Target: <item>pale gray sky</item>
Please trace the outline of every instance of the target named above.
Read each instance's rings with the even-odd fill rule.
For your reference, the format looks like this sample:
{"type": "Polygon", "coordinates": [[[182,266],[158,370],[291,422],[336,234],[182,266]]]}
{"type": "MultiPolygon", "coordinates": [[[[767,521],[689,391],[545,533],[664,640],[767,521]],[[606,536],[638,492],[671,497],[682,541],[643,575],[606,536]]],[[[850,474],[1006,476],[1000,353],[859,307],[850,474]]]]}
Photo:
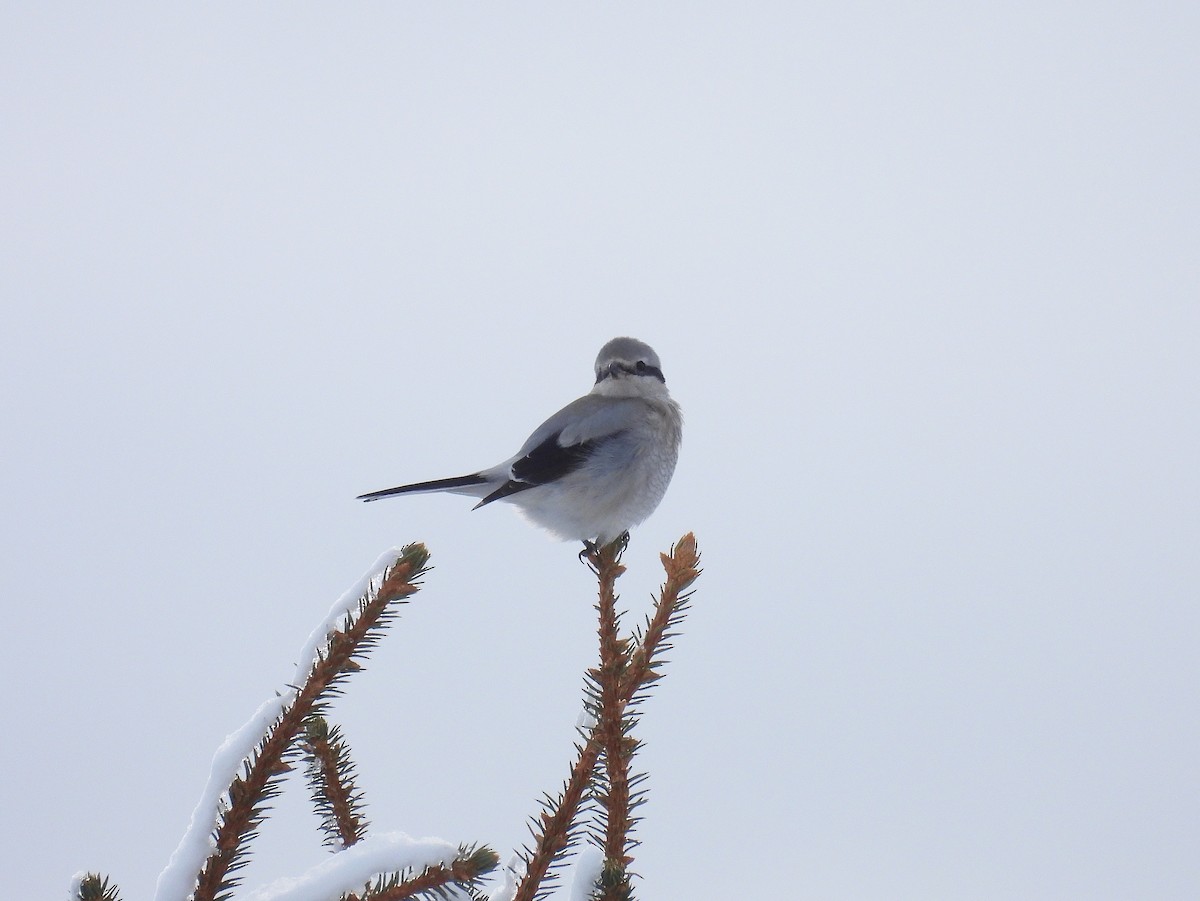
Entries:
{"type": "MultiPolygon", "coordinates": [[[[636,622],[661,579],[656,553],[694,529],[706,565],[694,608],[642,725],[650,792],[636,860],[644,898],[795,897],[829,899],[1185,899],[1200,895],[1200,420],[1200,62],[1200,14],[1194,4],[1038,4],[788,4],[522,5],[8,4],[0,15],[0,238],[4,645],[10,686],[0,761],[5,888],[14,898],[59,897],[76,869],[108,872],[131,901],[148,897],[198,798],[216,745],[291,675],[295,654],[334,599],[389,545],[426,540],[438,568],[336,710],[352,743],[375,828],[492,844],[507,859],[543,791],[557,791],[569,763],[583,669],[593,661],[593,585],[570,545],[553,543],[502,508],[471,512],[469,498],[421,497],[363,506],[354,495],[404,481],[456,474],[503,459],[545,415],[589,388],[596,349],[618,333],[650,341],[687,416],[683,456],[667,501],[634,536],[621,589],[636,622]]],[[[246,884],[302,871],[325,854],[299,784],[265,828],[246,884]]]]}

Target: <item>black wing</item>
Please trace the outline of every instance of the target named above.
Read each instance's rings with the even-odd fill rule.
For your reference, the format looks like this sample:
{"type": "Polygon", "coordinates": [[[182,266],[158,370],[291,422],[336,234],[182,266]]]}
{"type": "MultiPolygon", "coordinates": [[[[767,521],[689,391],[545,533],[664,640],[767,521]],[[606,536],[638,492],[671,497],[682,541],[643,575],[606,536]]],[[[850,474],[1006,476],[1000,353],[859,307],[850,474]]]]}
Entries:
{"type": "Polygon", "coordinates": [[[564,447],[557,442],[561,432],[555,432],[512,465],[512,478],[480,501],[478,507],[534,487],[558,480],[575,470],[605,442],[622,433],[618,432],[603,437],[564,447]]]}

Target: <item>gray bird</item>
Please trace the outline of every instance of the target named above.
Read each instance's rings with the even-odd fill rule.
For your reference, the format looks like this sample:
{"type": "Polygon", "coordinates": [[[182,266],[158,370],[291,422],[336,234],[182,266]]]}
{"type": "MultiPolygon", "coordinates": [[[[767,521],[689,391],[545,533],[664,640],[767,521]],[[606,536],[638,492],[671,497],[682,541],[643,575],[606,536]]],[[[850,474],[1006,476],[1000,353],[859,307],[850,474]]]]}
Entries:
{"type": "Polygon", "coordinates": [[[526,518],[563,540],[577,539],[603,546],[646,519],[660,503],[672,478],[681,441],[682,417],[680,407],[669,395],[658,356],[645,342],[620,336],[603,345],[595,362],[595,384],[590,392],[564,407],[538,427],[514,456],[494,467],[467,475],[411,484],[361,495],[358,499],[370,501],[408,493],[448,492],[481,498],[475,509],[501,499],[515,505],[526,518]]]}

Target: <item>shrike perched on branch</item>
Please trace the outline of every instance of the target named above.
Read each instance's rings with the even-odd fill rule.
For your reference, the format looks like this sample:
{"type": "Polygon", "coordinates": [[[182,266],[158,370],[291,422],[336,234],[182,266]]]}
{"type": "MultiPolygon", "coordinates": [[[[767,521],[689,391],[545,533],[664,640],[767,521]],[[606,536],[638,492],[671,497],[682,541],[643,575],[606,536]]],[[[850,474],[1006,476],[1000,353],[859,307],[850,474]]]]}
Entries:
{"type": "Polygon", "coordinates": [[[673,474],[681,441],[682,419],[680,407],[669,395],[658,356],[645,342],[620,336],[603,345],[595,362],[596,382],[591,392],[567,405],[538,427],[514,456],[492,468],[459,477],[422,482],[364,494],[358,498],[367,502],[405,493],[448,492],[482,498],[475,509],[500,499],[514,504],[530,520],[560,538],[607,544],[647,518],[661,502],[673,474]]]}

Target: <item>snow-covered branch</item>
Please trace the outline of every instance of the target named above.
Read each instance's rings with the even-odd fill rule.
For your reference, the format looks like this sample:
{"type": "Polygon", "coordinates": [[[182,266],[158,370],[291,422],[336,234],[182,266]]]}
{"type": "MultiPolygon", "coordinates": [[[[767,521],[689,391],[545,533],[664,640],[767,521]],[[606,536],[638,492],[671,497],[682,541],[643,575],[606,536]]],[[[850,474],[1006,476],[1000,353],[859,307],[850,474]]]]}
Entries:
{"type": "MultiPolygon", "coordinates": [[[[583,833],[593,845],[577,859],[571,901],[612,901],[632,898],[633,811],[644,801],[643,774],[631,774],[630,765],[640,743],[631,735],[639,719],[636,709],[662,674],[663,657],[686,611],[699,560],[694,537],[688,533],[662,560],[667,576],[644,627],[622,637],[614,583],[626,569],[620,562],[628,537],[602,547],[589,546],[584,556],[599,581],[599,663],[585,673],[584,719],[575,759],[559,796],[547,797],[531,827],[534,845],[512,863],[490,895],[483,894],[480,881],[498,866],[498,856],[488,847],[412,838],[399,832],[367,836],[362,793],[355,785],[353,763],[341,731],[324,719],[330,700],[378,641],[427,570],[428,552],[419,543],[388,552],[340,599],[306,642],[291,685],[267,701],[216,750],[207,784],[184,836],[158,880],[155,901],[227,901],[239,886],[237,871],[247,863],[250,843],[298,755],[306,757],[311,794],[334,855],[297,878],[280,880],[242,896],[247,901],[392,901],[420,896],[475,901],[529,901],[546,897],[583,833]]],[[[121,901],[117,889],[104,876],[77,874],[70,889],[74,901],[121,901]]]]}

